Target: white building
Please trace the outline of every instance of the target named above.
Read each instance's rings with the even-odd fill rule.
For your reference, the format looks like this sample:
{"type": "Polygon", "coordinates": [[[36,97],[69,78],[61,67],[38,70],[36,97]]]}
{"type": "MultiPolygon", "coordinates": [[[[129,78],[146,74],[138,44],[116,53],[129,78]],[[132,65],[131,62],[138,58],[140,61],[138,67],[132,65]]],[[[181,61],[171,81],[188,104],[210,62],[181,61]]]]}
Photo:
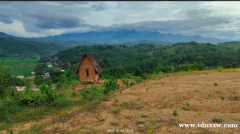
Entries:
{"type": "Polygon", "coordinates": [[[17,78],[22,79],[26,76],[17,76],[17,78]]]}
{"type": "Polygon", "coordinates": [[[36,72],[31,72],[31,75],[36,75],[36,72]]]}
{"type": "Polygon", "coordinates": [[[45,73],[45,75],[43,76],[48,77],[51,75],[48,73],[49,72],[45,73]]]}
{"type": "Polygon", "coordinates": [[[51,68],[52,66],[53,65],[48,65],[48,68],[51,68]]]}
{"type": "Polygon", "coordinates": [[[61,70],[61,72],[65,72],[65,70],[61,70]]]}

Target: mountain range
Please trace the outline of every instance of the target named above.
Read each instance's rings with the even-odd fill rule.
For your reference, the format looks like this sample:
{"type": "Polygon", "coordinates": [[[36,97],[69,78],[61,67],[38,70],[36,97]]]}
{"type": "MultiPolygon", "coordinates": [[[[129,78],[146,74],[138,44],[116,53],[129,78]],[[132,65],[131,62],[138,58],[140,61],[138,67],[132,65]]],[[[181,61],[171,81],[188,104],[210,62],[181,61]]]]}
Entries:
{"type": "Polygon", "coordinates": [[[221,40],[217,38],[206,38],[199,35],[191,36],[187,36],[178,34],[166,33],[161,33],[157,31],[152,32],[150,31],[143,31],[129,30],[125,29],[127,30],[113,31],[106,31],[98,32],[100,31],[95,31],[80,33],[69,33],[51,36],[30,38],[17,37],[3,33],[0,32],[0,37],[13,39],[25,41],[39,41],[43,43],[49,43],[61,45],[68,47],[72,47],[80,45],[90,45],[107,43],[110,44],[122,44],[127,42],[131,44],[130,42],[137,42],[142,41],[145,43],[152,42],[156,42],[153,44],[161,44],[165,45],[174,43],[179,42],[188,42],[193,41],[201,43],[208,43],[216,44],[226,42],[225,40],[221,40]]]}
{"type": "Polygon", "coordinates": [[[117,44],[125,42],[129,42],[141,40],[152,40],[166,42],[170,42],[174,43],[179,42],[188,42],[193,41],[201,43],[209,43],[207,42],[214,44],[225,42],[224,40],[221,40],[217,38],[206,38],[199,35],[192,36],[188,36],[177,34],[166,33],[164,34],[157,31],[152,32],[150,31],[137,31],[133,29],[133,30],[110,31],[101,31],[103,32],[94,31],[82,33],[69,33],[58,35],[43,37],[35,38],[33,39],[42,40],[59,40],[70,41],[68,40],[82,41],[100,43],[113,43],[117,44]]]}

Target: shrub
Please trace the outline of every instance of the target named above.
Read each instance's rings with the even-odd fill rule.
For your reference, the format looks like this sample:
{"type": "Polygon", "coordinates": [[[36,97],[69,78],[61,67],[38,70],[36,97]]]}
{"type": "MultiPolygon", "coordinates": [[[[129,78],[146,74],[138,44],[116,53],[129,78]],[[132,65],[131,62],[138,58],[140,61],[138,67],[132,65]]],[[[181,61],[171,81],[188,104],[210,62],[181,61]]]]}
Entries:
{"type": "Polygon", "coordinates": [[[34,79],[34,83],[37,85],[39,85],[44,82],[44,78],[40,75],[37,75],[34,79]]]}
{"type": "Polygon", "coordinates": [[[114,98],[115,102],[119,102],[119,99],[114,98]]]}
{"type": "Polygon", "coordinates": [[[72,95],[73,97],[76,96],[78,95],[74,92],[72,92],[72,95]]]}
{"type": "Polygon", "coordinates": [[[29,90],[30,91],[20,92],[14,97],[19,105],[28,105],[36,107],[37,106],[41,106],[47,104],[48,100],[47,96],[43,94],[42,93],[37,91],[33,91],[29,90]]]}
{"type": "Polygon", "coordinates": [[[54,100],[52,104],[54,106],[63,106],[67,105],[67,100],[66,102],[67,95],[61,94],[59,95],[58,95],[57,99],[54,100]]]}
{"type": "Polygon", "coordinates": [[[214,82],[214,86],[218,86],[218,83],[214,82]]]}
{"type": "Polygon", "coordinates": [[[58,82],[56,86],[56,89],[60,89],[62,87],[62,83],[60,82],[58,82]]]}
{"type": "Polygon", "coordinates": [[[201,114],[199,111],[198,113],[199,117],[201,114]]]}
{"type": "Polygon", "coordinates": [[[190,105],[186,100],[185,102],[188,107],[190,105]]]}
{"type": "Polygon", "coordinates": [[[226,98],[222,95],[221,94],[221,99],[224,100],[226,98]]]}
{"type": "Polygon", "coordinates": [[[237,101],[238,100],[238,96],[234,95],[232,95],[229,97],[233,100],[237,101]]]}
{"type": "Polygon", "coordinates": [[[182,109],[185,110],[184,104],[183,106],[182,104],[182,109]]]}
{"type": "Polygon", "coordinates": [[[87,91],[83,91],[81,94],[83,98],[87,98],[87,91]]]}
{"type": "Polygon", "coordinates": [[[51,86],[45,85],[40,85],[39,91],[40,90],[42,94],[46,95],[47,100],[48,102],[52,102],[57,98],[57,94],[55,90],[51,89],[51,86]]]}
{"type": "Polygon", "coordinates": [[[222,72],[224,68],[222,67],[218,67],[217,70],[218,72],[222,72]]]}
{"type": "Polygon", "coordinates": [[[223,119],[215,118],[211,121],[214,122],[223,122],[223,119]]]}
{"type": "Polygon", "coordinates": [[[147,130],[147,133],[149,134],[153,134],[153,130],[147,130]]]}
{"type": "Polygon", "coordinates": [[[129,79],[123,79],[123,80],[127,87],[129,86],[129,79]]]}
{"type": "Polygon", "coordinates": [[[118,87],[119,89],[119,83],[118,85],[116,80],[108,80],[104,82],[104,88],[103,93],[106,95],[110,93],[110,91],[113,91],[117,89],[118,87]]]}
{"type": "Polygon", "coordinates": [[[156,119],[154,118],[153,117],[151,122],[154,126],[156,123],[156,119]]]}
{"type": "Polygon", "coordinates": [[[174,108],[173,111],[173,115],[176,116],[178,115],[177,111],[178,110],[174,108]]]}
{"type": "Polygon", "coordinates": [[[122,107],[116,107],[113,112],[116,114],[120,112],[121,108],[122,107]]]}

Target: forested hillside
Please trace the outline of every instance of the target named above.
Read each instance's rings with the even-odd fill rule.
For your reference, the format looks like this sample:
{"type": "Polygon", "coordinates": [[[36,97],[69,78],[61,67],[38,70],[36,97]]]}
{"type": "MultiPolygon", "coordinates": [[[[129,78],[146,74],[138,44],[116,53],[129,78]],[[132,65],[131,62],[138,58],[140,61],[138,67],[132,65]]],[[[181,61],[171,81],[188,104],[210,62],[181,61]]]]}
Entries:
{"type": "Polygon", "coordinates": [[[229,42],[224,44],[215,45],[208,43],[203,43],[189,42],[187,43],[178,43],[171,45],[163,46],[165,45],[155,45],[141,44],[136,46],[128,47],[125,45],[106,45],[84,46],[80,46],[66,50],[62,51],[54,55],[64,62],[79,63],[84,53],[92,53],[97,60],[101,59],[100,60],[100,65],[104,70],[102,76],[109,76],[114,74],[120,76],[126,73],[129,73],[136,76],[140,76],[146,73],[150,73],[162,71],[165,72],[169,72],[170,66],[174,67],[174,71],[179,71],[180,69],[187,70],[191,69],[198,70],[206,69],[219,66],[223,66],[225,68],[236,67],[240,60],[240,49],[235,46],[240,46],[240,43],[236,42],[229,45],[229,42]],[[193,66],[190,69],[190,63],[193,66]],[[181,64],[186,65],[181,67],[181,64]],[[193,64],[195,61],[196,65],[193,64]]]}
{"type": "Polygon", "coordinates": [[[16,40],[8,38],[1,38],[0,36],[0,57],[32,57],[38,55],[54,54],[55,53],[61,50],[66,49],[65,47],[58,45],[52,44],[48,44],[32,41],[24,41],[16,40]]]}

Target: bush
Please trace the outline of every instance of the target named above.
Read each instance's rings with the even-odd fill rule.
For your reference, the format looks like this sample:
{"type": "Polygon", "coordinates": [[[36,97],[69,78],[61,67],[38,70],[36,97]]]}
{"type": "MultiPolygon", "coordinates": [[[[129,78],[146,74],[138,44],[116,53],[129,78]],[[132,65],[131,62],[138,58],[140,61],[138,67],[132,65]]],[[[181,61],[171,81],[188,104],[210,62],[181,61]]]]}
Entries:
{"type": "Polygon", "coordinates": [[[117,89],[118,87],[119,89],[119,83],[118,85],[116,80],[108,80],[104,82],[104,88],[103,92],[106,96],[110,91],[113,91],[117,89]]]}
{"type": "Polygon", "coordinates": [[[230,98],[235,101],[239,100],[238,99],[238,96],[234,95],[231,95],[230,98]]]}
{"type": "Polygon", "coordinates": [[[173,115],[176,116],[178,115],[177,111],[178,110],[174,108],[173,111],[173,115]]]}
{"type": "Polygon", "coordinates": [[[223,119],[215,118],[211,121],[214,122],[220,122],[218,123],[223,122],[223,119]]]}
{"type": "Polygon", "coordinates": [[[123,80],[127,87],[129,86],[129,79],[123,79],[123,80]]]}
{"type": "Polygon", "coordinates": [[[224,68],[222,67],[218,67],[217,70],[218,72],[222,72],[224,68]]]}
{"type": "Polygon", "coordinates": [[[221,94],[221,99],[224,100],[226,98],[222,95],[221,94]]]}
{"type": "Polygon", "coordinates": [[[54,106],[63,106],[67,105],[67,100],[66,102],[67,95],[61,94],[57,97],[58,98],[54,100],[52,104],[54,106]]]}
{"type": "Polygon", "coordinates": [[[37,75],[34,79],[34,83],[37,85],[39,85],[43,83],[44,82],[44,78],[40,75],[37,75]]]}
{"type": "Polygon", "coordinates": [[[47,85],[40,85],[40,88],[39,88],[42,94],[46,95],[47,101],[51,103],[52,102],[57,98],[57,94],[55,90],[51,89],[51,87],[47,85]]]}
{"type": "Polygon", "coordinates": [[[18,104],[21,105],[28,105],[36,107],[37,106],[41,106],[47,103],[47,97],[43,94],[42,93],[37,91],[33,91],[29,90],[30,91],[20,92],[18,93],[15,98],[16,99],[18,104]]]}
{"type": "Polygon", "coordinates": [[[218,86],[218,83],[214,82],[214,86],[218,86]]]}

